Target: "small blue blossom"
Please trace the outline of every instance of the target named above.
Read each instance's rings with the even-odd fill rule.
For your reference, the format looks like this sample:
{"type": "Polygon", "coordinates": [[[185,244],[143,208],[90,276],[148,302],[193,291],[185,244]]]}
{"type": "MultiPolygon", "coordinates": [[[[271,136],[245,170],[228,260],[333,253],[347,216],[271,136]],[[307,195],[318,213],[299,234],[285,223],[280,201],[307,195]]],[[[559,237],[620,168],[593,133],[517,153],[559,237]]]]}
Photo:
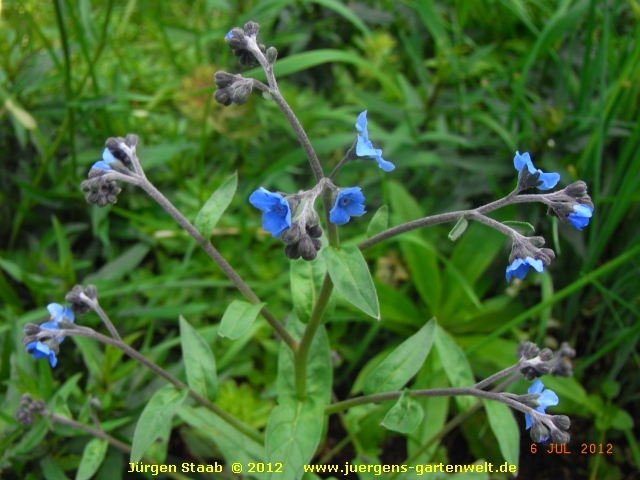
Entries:
{"type": "Polygon", "coordinates": [[[520,173],[525,166],[526,166],[530,174],[540,173],[539,181],[543,183],[536,187],[541,190],[548,190],[554,187],[560,179],[560,175],[557,173],[545,173],[541,170],[535,168],[531,160],[529,153],[527,152],[521,155],[517,150],[514,160],[514,166],[520,173]]]}
{"type": "Polygon", "coordinates": [[[34,359],[37,360],[44,358],[49,358],[49,362],[51,367],[55,367],[57,363],[57,359],[54,351],[42,342],[38,341],[39,342],[32,342],[26,346],[26,352],[29,354],[33,354],[34,359]]]}
{"type": "MultiPolygon", "coordinates": [[[[540,397],[536,399],[540,406],[535,408],[536,411],[544,414],[547,407],[556,405],[560,402],[555,392],[549,390],[545,390],[541,380],[537,379],[528,390],[528,394],[540,394],[540,397]]],[[[532,416],[525,414],[526,429],[530,429],[532,425],[532,416]]],[[[547,440],[546,438],[541,438],[540,441],[543,442],[547,440]]]]}
{"type": "Polygon", "coordinates": [[[230,30],[225,36],[225,38],[232,38],[233,36],[232,30],[230,30]]]}
{"type": "Polygon", "coordinates": [[[97,162],[92,165],[91,169],[98,169],[107,171],[112,169],[109,164],[110,163],[118,161],[113,154],[112,154],[108,148],[104,148],[102,156],[102,160],[97,162]]]}
{"type": "MultiPolygon", "coordinates": [[[[69,322],[74,322],[74,314],[70,307],[61,305],[56,303],[52,303],[47,305],[47,309],[51,315],[49,321],[42,324],[39,327],[50,330],[59,330],[60,328],[59,324],[65,317],[69,322]]],[[[61,336],[58,340],[59,343],[63,341],[65,337],[61,336]]]]}
{"type": "Polygon", "coordinates": [[[506,270],[506,280],[510,282],[511,277],[514,276],[520,279],[524,279],[530,267],[532,267],[541,274],[544,267],[543,261],[539,259],[537,260],[529,256],[524,259],[520,258],[515,258],[511,265],[508,266],[506,270]]]}
{"type": "Polygon", "coordinates": [[[249,199],[250,203],[257,208],[263,211],[263,229],[270,232],[274,238],[278,238],[283,231],[292,226],[291,217],[291,212],[290,207],[286,199],[280,194],[271,192],[261,187],[252,193],[249,199]]]}
{"type": "Polygon", "coordinates": [[[593,209],[586,205],[581,204],[575,205],[573,207],[575,213],[570,213],[567,218],[571,223],[574,227],[580,230],[589,224],[589,219],[592,217],[593,209]]]}
{"type": "Polygon", "coordinates": [[[351,216],[362,216],[365,212],[365,208],[363,204],[365,198],[362,193],[360,187],[353,187],[342,190],[337,196],[335,204],[330,213],[330,221],[337,225],[343,225],[349,222],[351,216]]]}
{"type": "Polygon", "coordinates": [[[358,135],[356,147],[356,154],[359,156],[370,157],[376,160],[380,168],[387,172],[393,171],[395,167],[391,162],[385,161],[382,157],[382,149],[375,149],[368,137],[367,122],[366,113],[367,115],[367,109],[359,115],[355,125],[357,129],[361,134],[358,135]]]}

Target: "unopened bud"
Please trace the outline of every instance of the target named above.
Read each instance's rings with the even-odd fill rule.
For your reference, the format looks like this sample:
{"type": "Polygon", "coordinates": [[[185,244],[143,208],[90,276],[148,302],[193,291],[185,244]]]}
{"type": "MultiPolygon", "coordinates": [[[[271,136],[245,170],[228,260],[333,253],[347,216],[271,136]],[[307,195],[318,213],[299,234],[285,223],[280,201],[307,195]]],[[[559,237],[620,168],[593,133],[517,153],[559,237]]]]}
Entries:
{"type": "Polygon", "coordinates": [[[255,22],[251,21],[248,21],[244,26],[244,33],[249,36],[257,36],[259,29],[259,24],[255,22]]]}
{"type": "Polygon", "coordinates": [[[277,58],[278,53],[276,48],[272,46],[267,49],[265,54],[268,62],[273,65],[275,62],[277,58]]]}

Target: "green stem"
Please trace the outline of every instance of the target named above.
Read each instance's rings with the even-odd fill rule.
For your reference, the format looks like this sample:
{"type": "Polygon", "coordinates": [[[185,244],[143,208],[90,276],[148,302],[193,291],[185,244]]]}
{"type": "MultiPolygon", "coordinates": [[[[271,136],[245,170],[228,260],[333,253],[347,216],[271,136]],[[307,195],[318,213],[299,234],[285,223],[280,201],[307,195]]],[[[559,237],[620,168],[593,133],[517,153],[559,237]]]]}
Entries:
{"type": "Polygon", "coordinates": [[[328,273],[326,273],[314,307],[309,320],[297,349],[294,354],[295,383],[299,399],[304,399],[306,392],[306,375],[308,355],[310,347],[316,332],[321,324],[322,319],[328,302],[333,289],[333,284],[328,273]]]}

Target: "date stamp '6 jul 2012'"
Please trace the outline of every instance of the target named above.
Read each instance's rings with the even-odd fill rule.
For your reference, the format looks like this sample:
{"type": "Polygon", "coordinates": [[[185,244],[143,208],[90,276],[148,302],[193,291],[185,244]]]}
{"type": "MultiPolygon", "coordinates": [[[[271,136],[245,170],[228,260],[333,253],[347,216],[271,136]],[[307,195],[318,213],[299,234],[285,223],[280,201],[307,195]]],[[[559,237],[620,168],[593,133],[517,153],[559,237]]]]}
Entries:
{"type": "Polygon", "coordinates": [[[544,449],[544,448],[539,449],[537,444],[532,443],[530,449],[532,454],[540,453],[555,454],[570,454],[577,453],[585,455],[590,454],[613,454],[613,445],[610,443],[605,444],[585,443],[580,444],[580,450],[571,450],[568,444],[558,444],[550,443],[548,448],[544,449]]]}

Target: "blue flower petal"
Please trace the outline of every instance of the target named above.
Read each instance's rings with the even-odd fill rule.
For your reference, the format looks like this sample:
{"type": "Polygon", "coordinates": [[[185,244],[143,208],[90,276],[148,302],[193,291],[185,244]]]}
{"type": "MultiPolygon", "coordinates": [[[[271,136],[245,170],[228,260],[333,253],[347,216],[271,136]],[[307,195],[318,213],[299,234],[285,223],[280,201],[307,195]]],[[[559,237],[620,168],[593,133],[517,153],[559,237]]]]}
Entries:
{"type": "Polygon", "coordinates": [[[114,155],[110,152],[109,148],[105,148],[103,151],[102,158],[105,162],[110,163],[118,161],[114,155]]]}
{"type": "Polygon", "coordinates": [[[257,208],[263,211],[263,229],[270,232],[274,238],[278,238],[285,229],[291,227],[291,213],[289,204],[283,196],[277,193],[270,192],[262,187],[252,193],[249,199],[250,203],[257,208]]]}
{"type": "Polygon", "coordinates": [[[361,134],[358,135],[356,146],[356,154],[361,157],[370,157],[375,159],[381,169],[386,172],[392,171],[395,167],[392,163],[387,161],[382,158],[382,150],[374,148],[368,137],[367,122],[366,115],[367,111],[365,109],[358,117],[355,127],[361,134]]]}
{"type": "Polygon", "coordinates": [[[108,171],[112,170],[108,163],[103,160],[99,160],[101,161],[98,161],[92,165],[91,169],[96,169],[108,171]]]}
{"type": "MultiPolygon", "coordinates": [[[[528,389],[528,394],[540,394],[540,397],[536,401],[541,405],[535,408],[535,410],[541,413],[546,413],[545,410],[547,407],[556,405],[560,402],[555,392],[548,390],[544,390],[544,385],[538,378],[528,389]]],[[[532,427],[532,416],[525,414],[526,430],[532,427]]],[[[546,438],[540,440],[545,442],[546,438]]]]}
{"type": "Polygon", "coordinates": [[[519,151],[517,151],[514,160],[514,165],[517,170],[521,171],[526,164],[530,174],[536,173],[536,170],[531,160],[529,153],[526,152],[520,156],[519,151]]]}
{"type": "Polygon", "coordinates": [[[360,216],[365,213],[365,208],[363,204],[365,200],[365,198],[362,193],[360,187],[351,187],[341,191],[337,197],[334,206],[330,212],[330,221],[337,225],[344,225],[349,221],[351,216],[360,216]]]}
{"type": "Polygon", "coordinates": [[[574,227],[580,230],[589,224],[589,221],[592,216],[593,210],[592,208],[586,205],[580,204],[573,207],[575,213],[571,213],[568,215],[568,219],[574,227]]]}
{"type": "Polygon", "coordinates": [[[537,271],[542,274],[544,267],[542,260],[533,258],[528,256],[525,259],[517,258],[506,268],[506,279],[509,283],[512,276],[520,279],[524,279],[530,267],[532,267],[537,271]]]}
{"type": "Polygon", "coordinates": [[[74,322],[74,314],[69,306],[63,306],[59,304],[55,303],[51,303],[46,307],[49,312],[51,316],[50,321],[57,323],[61,321],[66,317],[69,321],[74,322]]]}
{"type": "Polygon", "coordinates": [[[37,341],[39,342],[32,342],[26,346],[26,350],[28,354],[32,354],[35,360],[38,360],[44,358],[49,358],[49,360],[51,367],[55,367],[57,363],[57,359],[54,352],[46,345],[44,343],[37,341]]]}
{"type": "Polygon", "coordinates": [[[230,30],[225,36],[225,38],[232,38],[233,36],[232,30],[230,30]]]}

